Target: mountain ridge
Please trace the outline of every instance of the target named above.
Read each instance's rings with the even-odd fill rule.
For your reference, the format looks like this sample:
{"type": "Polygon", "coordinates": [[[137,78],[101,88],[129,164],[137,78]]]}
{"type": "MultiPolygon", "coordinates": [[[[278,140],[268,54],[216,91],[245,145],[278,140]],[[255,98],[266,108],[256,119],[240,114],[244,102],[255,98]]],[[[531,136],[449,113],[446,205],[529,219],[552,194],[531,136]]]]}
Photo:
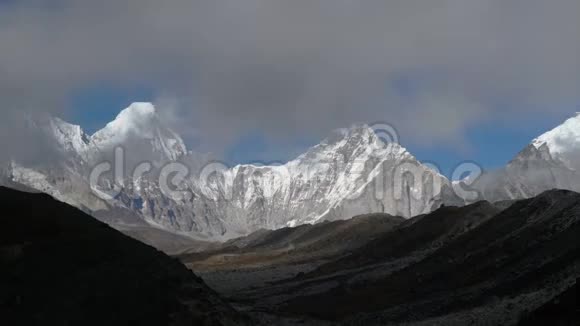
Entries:
{"type": "MultiPolygon", "coordinates": [[[[385,144],[369,126],[361,124],[339,130],[295,159],[280,166],[260,166],[243,164],[224,170],[223,179],[189,180],[179,186],[193,194],[190,202],[166,197],[154,180],[146,179],[137,187],[121,187],[121,192],[112,202],[96,198],[89,191],[80,189],[89,182],[81,176],[90,174],[89,168],[100,160],[113,161],[112,151],[115,146],[126,148],[129,165],[149,158],[156,169],[174,160],[193,166],[193,174],[203,168],[204,164],[197,161],[196,154],[187,150],[182,139],[160,121],[153,104],[136,102],[120,113],[115,120],[91,136],[87,136],[80,127],[55,118],[46,131],[55,137],[58,149],[64,154],[66,163],[49,169],[34,169],[14,163],[11,175],[14,180],[49,193],[59,199],[79,207],[86,207],[89,211],[102,210],[111,205],[125,207],[134,211],[153,226],[206,239],[227,239],[247,234],[264,227],[274,229],[287,226],[318,222],[324,220],[345,219],[355,215],[376,211],[410,216],[430,210],[434,204],[431,198],[422,198],[420,193],[424,189],[407,186],[417,198],[413,198],[409,192],[404,198],[375,198],[371,183],[380,178],[387,180],[393,179],[396,166],[405,162],[418,169],[422,177],[434,179],[434,183],[447,183],[446,179],[435,171],[423,165],[403,147],[395,143],[385,144]],[[77,189],[74,194],[69,194],[71,187],[77,189]],[[73,176],[82,180],[72,182],[73,176]]],[[[116,180],[107,177],[98,186],[110,189],[116,180]]],[[[433,198],[438,194],[435,188],[433,198]]]]}
{"type": "MultiPolygon", "coordinates": [[[[38,123],[39,130],[50,136],[60,157],[49,164],[29,166],[14,159],[4,173],[10,180],[50,194],[60,200],[92,212],[118,207],[130,210],[152,227],[190,236],[198,240],[222,241],[246,235],[262,228],[274,229],[329,220],[339,220],[366,213],[381,212],[408,218],[429,212],[444,204],[462,205],[470,201],[457,195],[456,190],[463,182],[451,182],[432,167],[423,164],[397,142],[384,142],[370,125],[359,124],[337,130],[318,144],[287,163],[275,166],[252,164],[241,164],[230,168],[221,164],[221,175],[200,177],[211,161],[208,157],[188,150],[182,138],[163,122],[151,103],[134,103],[119,113],[117,118],[89,137],[80,127],[56,118],[38,123]],[[126,168],[149,160],[154,170],[137,182],[131,179],[131,169],[126,169],[122,185],[115,186],[116,179],[108,174],[97,185],[106,191],[118,189],[118,194],[111,200],[100,198],[93,193],[88,178],[92,168],[100,162],[115,162],[114,148],[125,148],[126,168]],[[188,167],[190,177],[177,185],[177,189],[188,194],[187,198],[173,198],[168,196],[156,181],[162,168],[173,161],[188,167]]],[[[534,140],[503,169],[485,173],[467,187],[479,193],[477,200],[502,201],[530,197],[552,188],[580,190],[580,176],[564,162],[553,155],[550,143],[534,140]]],[[[577,117],[567,120],[560,129],[568,130],[577,117]]]]}

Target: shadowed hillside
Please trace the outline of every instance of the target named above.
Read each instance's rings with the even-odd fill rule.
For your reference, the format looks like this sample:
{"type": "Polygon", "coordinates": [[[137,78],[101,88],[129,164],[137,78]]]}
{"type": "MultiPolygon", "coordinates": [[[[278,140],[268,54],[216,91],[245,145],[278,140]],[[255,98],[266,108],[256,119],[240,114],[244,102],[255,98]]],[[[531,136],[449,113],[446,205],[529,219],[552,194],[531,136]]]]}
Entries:
{"type": "Polygon", "coordinates": [[[444,207],[432,213],[404,221],[388,216],[363,217],[349,221],[263,232],[230,242],[229,246],[217,252],[182,257],[187,264],[230,300],[238,305],[245,306],[250,313],[291,317],[306,325],[323,325],[337,323],[341,325],[495,325],[537,324],[541,320],[558,325],[576,325],[578,320],[575,282],[580,275],[580,195],[571,191],[552,190],[531,199],[518,201],[503,208],[484,201],[463,207],[444,207]],[[284,248],[283,260],[268,253],[284,248]],[[355,233],[368,235],[352,242],[355,233]],[[320,255],[322,248],[327,252],[336,252],[332,255],[320,255]],[[384,223],[393,223],[388,227],[379,227],[384,223]],[[252,255],[255,260],[240,259],[252,255]],[[310,239],[327,239],[319,243],[310,239]]]}
{"type": "Polygon", "coordinates": [[[176,260],[152,248],[126,236],[80,211],[43,194],[24,193],[0,187],[0,201],[3,211],[0,221],[0,322],[5,325],[245,325],[245,319],[222,300],[197,277],[176,260]]]}

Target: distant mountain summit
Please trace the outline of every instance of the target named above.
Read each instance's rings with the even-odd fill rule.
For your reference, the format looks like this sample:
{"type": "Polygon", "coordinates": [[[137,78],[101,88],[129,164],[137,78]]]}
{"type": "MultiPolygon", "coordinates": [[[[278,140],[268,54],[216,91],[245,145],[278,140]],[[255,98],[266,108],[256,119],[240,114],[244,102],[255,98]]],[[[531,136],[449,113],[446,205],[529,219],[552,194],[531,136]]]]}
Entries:
{"type": "Polygon", "coordinates": [[[580,156],[580,114],[567,120],[561,125],[535,139],[519,153],[502,169],[485,173],[472,186],[480,192],[480,199],[495,201],[530,198],[538,195],[547,190],[556,189],[562,189],[580,192],[580,172],[577,168],[580,156]]]}
{"type": "Polygon", "coordinates": [[[568,119],[561,125],[535,139],[532,144],[538,149],[544,145],[548,147],[552,155],[566,164],[569,168],[573,169],[580,170],[580,112],[577,112],[575,116],[568,119]]]}
{"type": "Polygon", "coordinates": [[[159,117],[154,106],[150,103],[133,103],[127,108],[120,112],[116,118],[102,129],[98,131],[91,137],[91,141],[101,150],[110,150],[116,146],[121,146],[136,145],[143,142],[148,143],[152,152],[158,155],[157,159],[175,160],[187,154],[186,146],[180,136],[165,125],[159,117]]]}
{"type": "Polygon", "coordinates": [[[437,185],[448,185],[447,179],[420,163],[405,149],[397,144],[386,144],[379,139],[371,128],[365,125],[357,125],[349,129],[341,129],[294,160],[279,166],[240,165],[228,170],[223,180],[209,185],[213,189],[218,189],[213,198],[219,205],[215,207],[221,216],[234,216],[242,234],[262,228],[278,228],[328,220],[346,219],[356,215],[372,212],[384,212],[408,217],[430,211],[436,203],[440,190],[437,185]],[[399,166],[406,164],[419,179],[416,184],[407,183],[399,166]],[[397,192],[395,187],[403,187],[404,190],[397,192]],[[395,184],[396,179],[402,184],[395,184]]]}

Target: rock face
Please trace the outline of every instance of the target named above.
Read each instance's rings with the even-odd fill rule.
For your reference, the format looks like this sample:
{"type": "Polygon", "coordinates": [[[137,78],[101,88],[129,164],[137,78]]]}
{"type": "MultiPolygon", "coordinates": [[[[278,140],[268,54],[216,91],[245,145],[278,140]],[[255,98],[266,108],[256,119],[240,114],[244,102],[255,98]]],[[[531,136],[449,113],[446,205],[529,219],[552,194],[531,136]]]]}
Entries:
{"type": "Polygon", "coordinates": [[[0,202],[3,208],[3,215],[0,219],[0,312],[3,324],[16,325],[181,325],[243,325],[250,323],[223,301],[196,276],[179,262],[150,247],[128,237],[67,204],[59,202],[47,195],[26,193],[0,187],[0,202]]]}

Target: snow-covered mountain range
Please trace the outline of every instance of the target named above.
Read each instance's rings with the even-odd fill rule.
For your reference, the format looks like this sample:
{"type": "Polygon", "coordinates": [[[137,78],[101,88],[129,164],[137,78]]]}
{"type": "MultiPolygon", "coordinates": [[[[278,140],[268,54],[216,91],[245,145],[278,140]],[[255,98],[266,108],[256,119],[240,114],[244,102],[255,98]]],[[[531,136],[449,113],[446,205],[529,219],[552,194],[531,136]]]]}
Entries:
{"type": "MultiPolygon", "coordinates": [[[[464,186],[460,183],[452,183],[430,166],[423,164],[398,143],[386,143],[366,124],[336,131],[322,142],[288,163],[276,166],[240,165],[230,168],[211,160],[210,156],[189,151],[181,137],[164,123],[150,103],[134,103],[118,115],[116,119],[90,137],[81,128],[54,117],[30,118],[28,132],[35,135],[51,146],[50,159],[33,163],[14,157],[4,164],[3,173],[6,182],[16,182],[50,194],[60,200],[78,207],[98,217],[107,216],[107,222],[114,226],[145,225],[201,239],[221,240],[244,235],[262,228],[274,229],[327,220],[346,219],[358,214],[381,212],[408,217],[429,212],[443,204],[461,205],[467,201],[455,194],[453,187],[464,186]],[[168,163],[187,167],[187,177],[171,186],[184,196],[169,195],[158,181],[168,163]],[[112,173],[103,174],[96,185],[91,183],[91,171],[104,162],[115,163],[115,149],[123,148],[122,178],[112,173]],[[144,161],[150,163],[152,170],[136,179],[131,172],[144,161]],[[115,194],[109,198],[98,195],[100,191],[115,194]]],[[[580,152],[580,116],[575,116],[557,128],[537,138],[502,170],[486,173],[469,187],[480,192],[481,197],[492,201],[529,197],[551,188],[580,190],[577,159],[580,152]]]]}
{"type": "Polygon", "coordinates": [[[476,180],[472,187],[481,193],[478,199],[484,199],[492,202],[497,201],[529,198],[534,197],[547,190],[556,189],[564,189],[580,192],[580,113],[567,120],[561,125],[549,131],[535,139],[511,160],[504,168],[494,171],[488,171],[476,180]]]}

